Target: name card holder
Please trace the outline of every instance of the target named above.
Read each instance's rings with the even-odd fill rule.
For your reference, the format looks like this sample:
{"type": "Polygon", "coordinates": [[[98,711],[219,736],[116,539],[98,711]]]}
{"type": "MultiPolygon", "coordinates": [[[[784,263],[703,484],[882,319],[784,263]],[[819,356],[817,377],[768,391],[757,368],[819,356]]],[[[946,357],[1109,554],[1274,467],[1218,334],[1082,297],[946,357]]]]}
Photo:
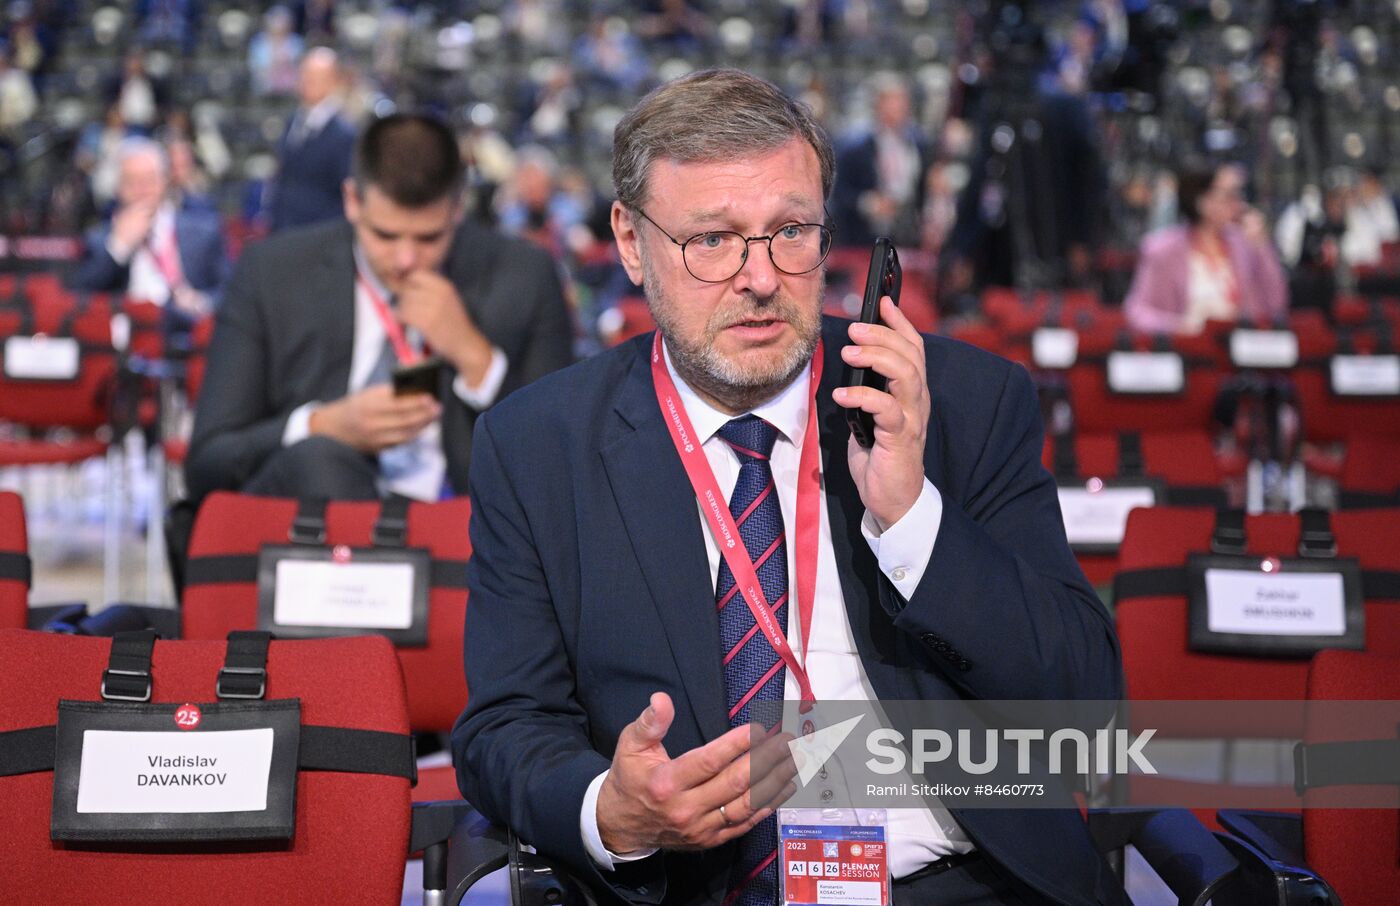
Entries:
{"type": "Polygon", "coordinates": [[[1394,399],[1400,396],[1400,355],[1392,354],[1366,355],[1338,354],[1329,359],[1329,384],[1332,394],[1337,397],[1394,399]]]}
{"type": "Polygon", "coordinates": [[[154,704],[61,701],[58,709],[51,836],[55,840],[113,843],[291,840],[295,823],[295,801],[300,729],[300,701],[290,699],[278,701],[154,704]]]}
{"type": "Polygon", "coordinates": [[[1180,354],[1173,352],[1141,352],[1116,350],[1109,353],[1106,360],[1106,378],[1109,391],[1121,395],[1178,396],[1185,392],[1185,362],[1180,354]]]}
{"type": "Polygon", "coordinates": [[[1136,477],[1090,478],[1083,483],[1061,482],[1057,490],[1067,538],[1075,554],[1109,555],[1117,553],[1122,541],[1130,511],[1138,507],[1152,507],[1165,498],[1165,484],[1159,479],[1136,475],[1136,477]]]}
{"type": "Polygon", "coordinates": [[[1041,327],[1034,331],[1031,338],[1032,361],[1039,368],[1050,370],[1064,370],[1073,366],[1077,360],[1079,340],[1078,334],[1075,330],[1067,328],[1041,327]]]}
{"type": "Polygon", "coordinates": [[[426,647],[431,566],[430,551],[419,548],[352,548],[341,545],[330,548],[294,544],[263,547],[258,560],[258,628],[272,632],[279,638],[317,638],[375,633],[384,635],[399,647],[426,647]]]}
{"type": "Polygon", "coordinates": [[[1188,647],[1197,652],[1272,657],[1307,657],[1324,648],[1363,649],[1365,642],[1365,617],[1360,566],[1354,558],[1281,558],[1231,554],[1193,554],[1187,560],[1188,647]]]}
{"type": "Polygon", "coordinates": [[[1282,329],[1267,330],[1238,328],[1230,332],[1229,347],[1231,362],[1236,368],[1257,369],[1286,369],[1295,367],[1299,360],[1299,347],[1297,335],[1290,330],[1282,329]]]}
{"type": "Polygon", "coordinates": [[[31,336],[11,336],[6,339],[3,346],[3,369],[5,377],[14,380],[53,382],[66,382],[76,380],[80,370],[81,349],[78,341],[71,337],[52,337],[39,334],[31,336]]]}

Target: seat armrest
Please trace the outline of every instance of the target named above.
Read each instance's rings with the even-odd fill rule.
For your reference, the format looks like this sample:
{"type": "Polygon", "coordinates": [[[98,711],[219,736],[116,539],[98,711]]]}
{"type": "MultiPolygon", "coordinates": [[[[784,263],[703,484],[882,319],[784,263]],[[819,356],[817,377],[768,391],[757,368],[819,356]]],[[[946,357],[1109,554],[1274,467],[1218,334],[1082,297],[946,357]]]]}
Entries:
{"type": "Polygon", "coordinates": [[[1105,853],[1133,845],[1183,904],[1203,905],[1231,884],[1238,874],[1240,863],[1190,811],[1185,809],[1155,809],[1107,808],[1088,811],[1089,828],[1099,850],[1105,853]]]}

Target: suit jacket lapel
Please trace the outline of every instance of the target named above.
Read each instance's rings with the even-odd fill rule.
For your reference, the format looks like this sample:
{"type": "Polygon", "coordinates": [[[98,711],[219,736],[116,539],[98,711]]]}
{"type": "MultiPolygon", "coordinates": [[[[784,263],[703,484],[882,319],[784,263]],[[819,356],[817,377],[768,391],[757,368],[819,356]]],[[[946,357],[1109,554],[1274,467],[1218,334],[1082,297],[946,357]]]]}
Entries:
{"type": "Polygon", "coordinates": [[[326,366],[322,371],[322,385],[316,389],[322,399],[336,399],[345,395],[349,383],[355,332],[355,266],[353,252],[353,233],[348,223],[327,246],[308,300],[317,312],[320,320],[326,366]]]}
{"type": "MultiPolygon", "coordinates": [[[[824,369],[817,400],[824,492],[837,571],[853,638],[871,684],[880,697],[890,699],[918,697],[905,676],[887,657],[900,646],[892,620],[880,601],[882,580],[877,559],[860,532],[865,510],[850,470],[848,452],[850,433],[846,420],[846,411],[832,400],[832,391],[844,382],[845,367],[839,352],[849,341],[846,331],[848,320],[823,319],[824,369]]],[[[932,418],[925,457],[926,475],[939,444],[932,418]]]]}
{"type": "Polygon", "coordinates": [[[605,468],[627,532],[657,610],[684,689],[702,737],[708,741],[730,729],[725,710],[718,623],[702,525],[693,493],[657,404],[649,364],[649,344],[642,347],[617,397],[615,435],[602,451],[605,468]]]}

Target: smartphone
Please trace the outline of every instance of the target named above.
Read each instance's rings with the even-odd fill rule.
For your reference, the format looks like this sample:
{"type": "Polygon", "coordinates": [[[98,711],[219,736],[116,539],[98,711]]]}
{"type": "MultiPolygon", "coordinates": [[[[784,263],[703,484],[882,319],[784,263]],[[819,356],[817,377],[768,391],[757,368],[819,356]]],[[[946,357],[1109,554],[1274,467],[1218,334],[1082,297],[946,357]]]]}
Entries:
{"type": "MultiPolygon", "coordinates": [[[[859,319],[861,323],[871,324],[880,323],[879,308],[881,297],[890,296],[895,305],[899,305],[902,274],[898,256],[892,240],[882,237],[876,240],[873,250],[859,319]]],[[[874,443],[874,417],[860,409],[848,409],[846,413],[850,429],[859,444],[868,448],[874,443]]],[[[887,378],[872,369],[848,365],[845,370],[844,385],[852,387],[872,387],[883,392],[887,386],[887,378]]]]}
{"type": "Polygon", "coordinates": [[[441,372],[446,363],[440,358],[432,357],[416,363],[402,366],[395,369],[392,375],[392,383],[395,396],[427,393],[436,399],[440,398],[441,388],[441,372]]]}

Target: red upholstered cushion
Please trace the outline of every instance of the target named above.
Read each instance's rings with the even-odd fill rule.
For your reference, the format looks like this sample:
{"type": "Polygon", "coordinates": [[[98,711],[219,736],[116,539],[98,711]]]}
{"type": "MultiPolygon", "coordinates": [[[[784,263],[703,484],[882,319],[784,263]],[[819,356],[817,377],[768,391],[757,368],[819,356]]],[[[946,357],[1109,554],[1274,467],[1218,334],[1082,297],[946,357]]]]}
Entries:
{"type": "Polygon", "coordinates": [[[1114,394],[1108,391],[1105,366],[1083,362],[1068,371],[1068,386],[1077,426],[1084,432],[1114,432],[1124,430],[1207,430],[1211,428],[1213,409],[1219,383],[1219,375],[1208,369],[1188,367],[1185,392],[1179,397],[1149,396],[1139,397],[1114,394]]]}
{"type": "MultiPolygon", "coordinates": [[[[21,498],[15,492],[0,492],[0,553],[28,554],[25,516],[21,498]]],[[[23,581],[0,578],[0,628],[23,628],[26,624],[28,589],[23,581]]]]}
{"type": "MultiPolygon", "coordinates": [[[[5,843],[0,849],[0,870],[6,903],[129,902],[200,904],[259,903],[397,903],[400,899],[409,828],[409,782],[405,779],[378,775],[304,771],[298,777],[296,828],[292,844],[269,849],[247,846],[210,848],[146,847],[117,852],[55,844],[49,837],[52,773],[37,773],[0,779],[0,825],[5,843]]],[[[303,723],[403,733],[408,730],[401,674],[390,645],[380,637],[272,643],[269,653],[268,698],[301,698],[303,723]]],[[[111,640],[0,630],[0,731],[54,723],[58,699],[96,700],[111,640]]],[[[154,702],[214,701],[216,674],[223,661],[225,644],[217,642],[159,642],[154,646],[154,702]]]]}
{"type": "MultiPolygon", "coordinates": [[[[1193,653],[1187,650],[1187,610],[1184,596],[1127,599],[1117,606],[1118,631],[1123,648],[1129,696],[1138,699],[1302,699],[1306,688],[1307,662],[1193,653]]],[[[1210,509],[1160,507],[1131,513],[1119,561],[1122,570],[1183,565],[1189,552],[1207,552],[1216,514],[1210,509]]],[[[1363,569],[1400,569],[1400,551],[1393,542],[1400,534],[1400,509],[1335,513],[1331,517],[1341,556],[1358,557],[1363,569]]],[[[1246,519],[1247,550],[1261,555],[1296,556],[1299,529],[1296,515],[1266,514],[1246,519]]],[[[1367,603],[1367,650],[1400,654],[1400,613],[1393,604],[1367,603]]]]}
{"type": "MultiPolygon", "coordinates": [[[[430,594],[428,645],[421,648],[398,649],[407,683],[412,724],[416,730],[448,731],[465,706],[467,694],[461,655],[467,592],[435,588],[430,594]]],[[[298,506],[293,500],[253,497],[221,492],[207,498],[198,515],[190,546],[190,557],[241,554],[256,555],[263,545],[287,543],[288,531],[298,506]]],[[[230,630],[255,628],[257,616],[256,581],[187,587],[183,604],[183,634],[185,638],[222,639],[230,630]]],[[[429,548],[434,558],[466,561],[471,552],[468,528],[471,504],[464,498],[434,503],[414,503],[410,508],[408,546],[429,548]]],[[[334,502],[327,509],[327,543],[368,547],[380,504],[373,502],[334,502]]]]}
{"type": "MultiPolygon", "coordinates": [[[[1345,490],[1392,494],[1400,490],[1400,439],[1386,439],[1362,435],[1353,437],[1348,441],[1340,478],[1341,487],[1345,490]]],[[[1395,415],[1400,418],[1400,407],[1395,415]]]]}
{"type": "MultiPolygon", "coordinates": [[[[1305,855],[1310,865],[1335,887],[1343,902],[1363,904],[1393,902],[1400,887],[1400,816],[1395,809],[1317,809],[1305,810],[1303,819],[1305,855]]],[[[1400,657],[1357,652],[1325,651],[1317,654],[1309,677],[1308,698],[1320,700],[1400,700],[1400,657]]],[[[1315,735],[1310,725],[1309,740],[1315,735]]]]}

